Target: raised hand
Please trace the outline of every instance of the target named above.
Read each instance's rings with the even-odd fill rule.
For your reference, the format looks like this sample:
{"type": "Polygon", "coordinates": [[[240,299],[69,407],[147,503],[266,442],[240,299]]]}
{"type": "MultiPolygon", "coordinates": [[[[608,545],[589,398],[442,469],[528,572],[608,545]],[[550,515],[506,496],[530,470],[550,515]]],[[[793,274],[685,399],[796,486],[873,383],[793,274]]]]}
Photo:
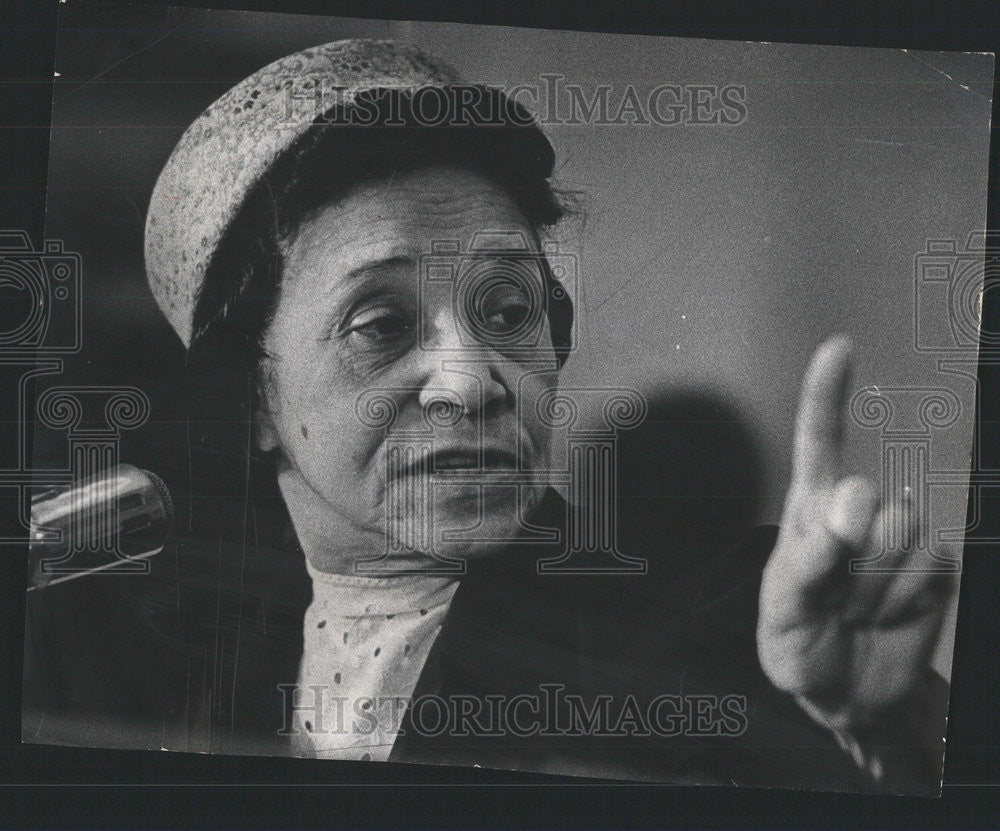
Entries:
{"type": "Polygon", "coordinates": [[[916,521],[903,493],[884,506],[870,480],[842,474],[844,420],[849,379],[850,341],[838,336],[825,342],[815,353],[804,380],[796,426],[793,472],[778,541],[766,566],[761,591],[757,642],[761,666],[776,686],[792,694],[813,717],[841,735],[861,735],[877,726],[889,707],[906,701],[926,673],[954,584],[953,575],[928,571],[925,557],[907,549],[878,562],[896,570],[891,573],[850,573],[850,560],[875,557],[881,552],[883,529],[890,523],[908,524],[912,540],[916,521]]]}

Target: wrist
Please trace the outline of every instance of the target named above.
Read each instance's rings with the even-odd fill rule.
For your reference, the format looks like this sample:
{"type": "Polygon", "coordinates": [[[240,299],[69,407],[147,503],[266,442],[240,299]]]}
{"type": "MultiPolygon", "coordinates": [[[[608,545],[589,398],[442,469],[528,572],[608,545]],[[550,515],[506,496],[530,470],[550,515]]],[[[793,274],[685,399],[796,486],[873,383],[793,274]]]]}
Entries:
{"type": "Polygon", "coordinates": [[[876,712],[869,712],[852,706],[830,707],[803,696],[796,696],[799,705],[817,722],[829,730],[840,747],[867,776],[881,788],[905,787],[910,792],[915,785],[937,791],[940,787],[943,760],[948,684],[932,670],[928,670],[903,697],[876,712]]]}

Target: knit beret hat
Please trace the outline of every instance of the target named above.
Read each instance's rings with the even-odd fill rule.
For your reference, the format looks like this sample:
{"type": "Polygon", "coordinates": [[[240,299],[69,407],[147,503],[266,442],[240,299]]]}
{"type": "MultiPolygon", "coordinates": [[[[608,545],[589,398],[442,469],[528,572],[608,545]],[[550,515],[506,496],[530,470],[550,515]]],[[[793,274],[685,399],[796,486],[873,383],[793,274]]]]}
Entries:
{"type": "MultiPolygon", "coordinates": [[[[411,46],[399,42],[356,39],[328,43],[281,58],[248,77],[209,106],[185,132],[163,168],[152,194],[145,227],[145,258],[147,277],[155,300],[187,348],[194,338],[195,310],[215,252],[256,184],[312,125],[324,116],[322,106],[351,108],[363,91],[377,89],[411,90],[464,84],[453,68],[411,46]],[[323,91],[335,90],[337,95],[324,99],[323,91]]],[[[551,146],[534,123],[529,128],[551,154],[551,146]]]]}

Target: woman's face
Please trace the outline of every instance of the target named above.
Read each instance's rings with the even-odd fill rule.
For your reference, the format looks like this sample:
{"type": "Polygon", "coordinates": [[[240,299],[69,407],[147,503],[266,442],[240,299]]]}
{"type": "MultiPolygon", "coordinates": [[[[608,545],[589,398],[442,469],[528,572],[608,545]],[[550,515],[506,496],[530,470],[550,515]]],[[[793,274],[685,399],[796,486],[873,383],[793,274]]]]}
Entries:
{"type": "Polygon", "coordinates": [[[436,566],[432,554],[465,559],[494,551],[519,533],[520,519],[544,493],[550,464],[549,429],[538,420],[535,404],[541,392],[556,385],[557,366],[542,302],[543,280],[530,227],[506,191],[482,176],[461,168],[431,167],[353,188],[346,196],[306,217],[283,246],[282,285],[264,344],[269,355],[262,367],[263,403],[258,418],[258,439],[263,450],[280,449],[279,483],[305,552],[317,569],[354,574],[354,563],[389,551],[386,569],[436,566]],[[525,257],[491,255],[513,232],[532,246],[525,257]]]}

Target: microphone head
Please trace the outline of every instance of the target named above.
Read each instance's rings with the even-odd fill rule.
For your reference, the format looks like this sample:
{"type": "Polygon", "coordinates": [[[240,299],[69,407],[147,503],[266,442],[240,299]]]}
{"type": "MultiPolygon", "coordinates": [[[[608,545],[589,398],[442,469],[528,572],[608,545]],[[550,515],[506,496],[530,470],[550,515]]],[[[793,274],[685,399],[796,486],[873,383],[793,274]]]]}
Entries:
{"type": "Polygon", "coordinates": [[[150,480],[162,503],[165,515],[166,533],[167,537],[172,530],[175,520],[175,511],[172,498],[167,487],[161,478],[157,475],[148,470],[138,469],[150,480]]]}
{"type": "Polygon", "coordinates": [[[36,588],[87,574],[113,569],[132,559],[149,557],[161,550],[173,528],[175,517],[173,502],[165,483],[155,474],[128,464],[121,464],[108,471],[88,477],[68,486],[46,490],[32,499],[29,545],[29,579],[36,588]]]}

